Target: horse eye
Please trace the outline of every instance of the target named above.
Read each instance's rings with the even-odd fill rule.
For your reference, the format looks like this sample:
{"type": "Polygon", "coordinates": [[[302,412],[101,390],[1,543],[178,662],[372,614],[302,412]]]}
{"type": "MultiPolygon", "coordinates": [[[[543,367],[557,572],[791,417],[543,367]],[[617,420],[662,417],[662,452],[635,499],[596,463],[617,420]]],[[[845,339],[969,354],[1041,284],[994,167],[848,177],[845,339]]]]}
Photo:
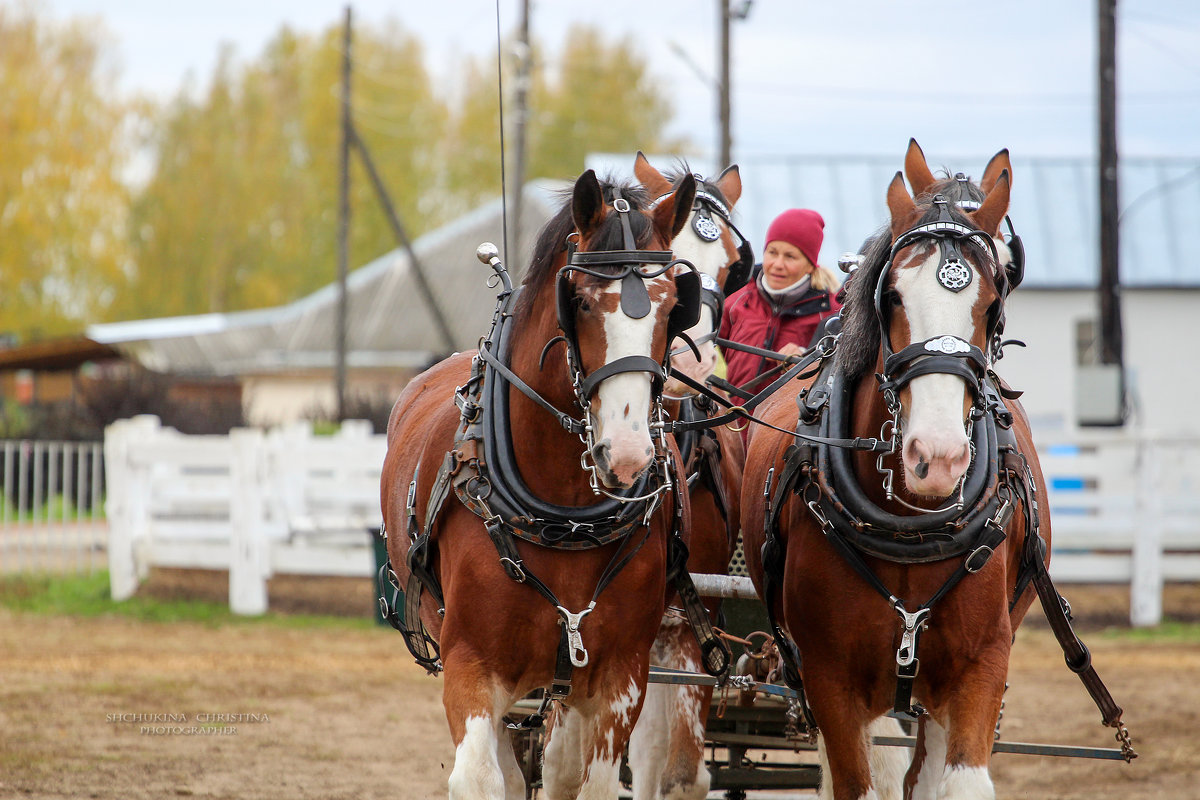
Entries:
{"type": "Polygon", "coordinates": [[[894,291],[888,292],[888,300],[889,304],[895,307],[902,306],[903,302],[901,297],[899,293],[894,291]]]}
{"type": "Polygon", "coordinates": [[[586,313],[590,312],[591,307],[589,302],[581,296],[576,295],[574,299],[577,310],[586,313]]]}

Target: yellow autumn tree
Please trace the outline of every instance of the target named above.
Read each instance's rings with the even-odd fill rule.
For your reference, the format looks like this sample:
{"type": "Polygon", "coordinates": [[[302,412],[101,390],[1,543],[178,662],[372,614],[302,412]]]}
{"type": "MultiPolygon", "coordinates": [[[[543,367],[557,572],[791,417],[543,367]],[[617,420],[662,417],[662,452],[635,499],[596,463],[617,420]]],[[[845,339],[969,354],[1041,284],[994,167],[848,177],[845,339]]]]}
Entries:
{"type": "Polygon", "coordinates": [[[115,71],[109,60],[111,44],[95,21],[82,19],[64,23],[47,21],[28,6],[0,6],[0,287],[0,334],[14,334],[19,341],[77,332],[83,325],[105,315],[115,302],[128,262],[126,239],[127,189],[120,178],[129,154],[124,129],[131,109],[114,100],[115,71]]]}
{"type": "MultiPolygon", "coordinates": [[[[151,148],[156,157],[152,177],[133,203],[135,271],[123,312],[126,317],[158,316],[255,308],[285,303],[335,280],[340,121],[341,28],[333,26],[315,37],[283,29],[254,61],[240,65],[231,49],[223,52],[206,93],[200,100],[183,91],[158,116],[151,148]]],[[[446,114],[429,81],[418,40],[394,26],[355,30],[353,92],[356,129],[367,144],[405,223],[416,234],[427,227],[430,215],[422,190],[434,184],[434,151],[446,114]]],[[[396,245],[364,172],[356,165],[353,173],[351,265],[359,265],[396,245]]]]}
{"type": "MultiPolygon", "coordinates": [[[[665,129],[672,116],[670,103],[630,39],[609,40],[595,27],[578,25],[571,28],[560,51],[551,62],[545,48],[535,44],[532,51],[526,128],[526,178],[572,179],[583,170],[588,152],[683,152],[688,143],[667,138],[665,129]]],[[[444,144],[445,201],[460,211],[500,193],[500,150],[497,63],[494,51],[491,56],[466,62],[463,92],[444,144]]],[[[504,67],[506,151],[511,182],[515,142],[514,60],[510,57],[501,60],[504,67]]]]}

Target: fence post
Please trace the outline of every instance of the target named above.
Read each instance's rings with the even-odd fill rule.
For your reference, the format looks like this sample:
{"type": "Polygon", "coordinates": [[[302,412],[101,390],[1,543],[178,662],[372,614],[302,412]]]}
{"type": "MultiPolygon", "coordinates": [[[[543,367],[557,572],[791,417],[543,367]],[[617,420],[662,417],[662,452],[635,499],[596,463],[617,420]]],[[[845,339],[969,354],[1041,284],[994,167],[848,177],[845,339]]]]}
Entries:
{"type": "Polygon", "coordinates": [[[131,419],[117,420],[105,430],[104,456],[107,481],[106,516],[109,528],[108,557],[110,576],[110,591],[113,599],[119,601],[127,599],[133,595],[146,571],[148,565],[138,563],[135,550],[149,535],[149,501],[150,487],[148,465],[134,456],[136,446],[157,434],[160,426],[159,418],[149,415],[141,415],[131,419]]]}
{"type": "Polygon", "coordinates": [[[269,545],[264,527],[263,472],[261,461],[264,456],[264,436],[262,431],[253,429],[235,429],[230,432],[232,451],[231,474],[232,492],[230,512],[231,530],[231,545],[229,579],[230,607],[234,614],[259,615],[266,612],[268,603],[266,579],[269,574],[269,545]]]}
{"type": "Polygon", "coordinates": [[[1134,627],[1158,626],[1162,618],[1163,568],[1163,542],[1164,512],[1160,481],[1159,455],[1156,443],[1144,435],[1139,442],[1138,457],[1137,495],[1135,525],[1140,525],[1140,530],[1135,530],[1131,557],[1132,569],[1130,619],[1134,627]]]}

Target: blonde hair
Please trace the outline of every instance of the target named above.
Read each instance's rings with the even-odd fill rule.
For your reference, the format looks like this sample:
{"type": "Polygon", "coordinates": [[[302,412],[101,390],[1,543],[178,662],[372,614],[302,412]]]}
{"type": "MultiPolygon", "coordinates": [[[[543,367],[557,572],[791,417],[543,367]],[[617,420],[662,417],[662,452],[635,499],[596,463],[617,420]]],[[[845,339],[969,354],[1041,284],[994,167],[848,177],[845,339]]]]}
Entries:
{"type": "Polygon", "coordinates": [[[834,272],[830,269],[822,266],[816,266],[811,274],[812,275],[810,285],[815,289],[827,292],[835,292],[840,288],[841,282],[834,272]]]}

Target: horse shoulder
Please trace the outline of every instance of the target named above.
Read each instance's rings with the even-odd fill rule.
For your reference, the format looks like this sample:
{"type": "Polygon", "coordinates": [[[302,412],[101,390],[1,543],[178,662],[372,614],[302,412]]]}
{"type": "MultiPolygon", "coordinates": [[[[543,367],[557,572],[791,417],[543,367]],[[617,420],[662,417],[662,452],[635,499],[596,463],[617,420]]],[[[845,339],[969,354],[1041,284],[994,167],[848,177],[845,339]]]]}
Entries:
{"type": "Polygon", "coordinates": [[[452,445],[459,414],[454,398],[454,390],[469,379],[472,353],[459,353],[440,362],[414,378],[403,390],[392,411],[388,426],[388,443],[381,480],[381,499],[384,522],[388,530],[402,530],[409,485],[418,464],[423,464],[417,498],[421,502],[427,495],[443,455],[452,445]]]}

